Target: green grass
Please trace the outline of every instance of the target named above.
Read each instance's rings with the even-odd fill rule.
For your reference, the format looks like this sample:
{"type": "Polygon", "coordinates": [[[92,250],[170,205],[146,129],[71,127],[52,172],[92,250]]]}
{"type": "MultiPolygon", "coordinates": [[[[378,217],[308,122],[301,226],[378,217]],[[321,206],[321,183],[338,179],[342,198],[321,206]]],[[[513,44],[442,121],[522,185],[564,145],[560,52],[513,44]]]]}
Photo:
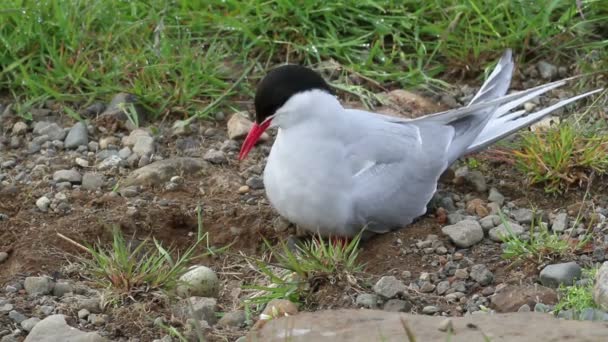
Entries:
{"type": "MultiPolygon", "coordinates": [[[[15,107],[27,116],[27,108],[40,105],[47,99],[74,102],[73,107],[80,107],[97,100],[109,100],[114,92],[125,91],[137,94],[148,109],[156,116],[174,113],[183,117],[206,116],[217,106],[227,106],[224,100],[236,94],[250,99],[253,85],[266,67],[285,61],[309,64],[332,61],[341,66],[341,74],[356,75],[369,87],[378,90],[381,85],[413,86],[433,84],[438,77],[447,73],[469,73],[477,77],[507,46],[513,48],[527,61],[556,58],[582,62],[580,68],[594,63],[585,63],[585,56],[592,50],[603,51],[608,43],[600,34],[607,27],[608,5],[604,0],[582,0],[580,10],[574,0],[548,0],[541,7],[536,1],[466,0],[397,1],[381,0],[349,0],[334,2],[315,0],[262,0],[154,1],[133,0],[73,1],[46,0],[40,1],[7,0],[0,3],[0,92],[8,92],[20,105],[15,107]],[[233,83],[241,77],[244,82],[233,87],[233,83]]],[[[344,87],[354,86],[345,77],[337,82],[344,87]]]]}
{"type": "Polygon", "coordinates": [[[594,282],[597,275],[598,268],[583,269],[584,278],[591,280],[584,285],[576,285],[568,286],[560,285],[558,290],[560,294],[560,298],[554,309],[556,314],[562,311],[569,310],[573,310],[577,318],[584,309],[591,308],[598,308],[593,299],[593,292],[594,282]]]}
{"type": "Polygon", "coordinates": [[[581,248],[588,242],[588,238],[584,238],[580,240],[574,240],[569,237],[563,237],[549,230],[548,226],[537,219],[533,220],[530,224],[529,235],[529,239],[524,239],[514,234],[510,227],[509,222],[501,215],[501,219],[507,230],[507,234],[502,238],[503,244],[503,251],[502,258],[509,260],[513,260],[514,262],[529,261],[539,264],[545,262],[559,259],[581,248]]]}
{"type": "Polygon", "coordinates": [[[255,267],[268,285],[245,285],[244,289],[257,291],[256,295],[249,298],[245,301],[247,305],[264,305],[274,299],[287,299],[295,303],[301,303],[313,291],[317,283],[324,281],[335,283],[339,281],[356,285],[355,275],[363,270],[364,265],[358,259],[358,250],[361,233],[346,244],[336,244],[319,237],[315,237],[301,245],[297,245],[296,251],[291,250],[285,242],[280,243],[278,247],[273,247],[267,242],[265,242],[276,262],[272,263],[264,260],[256,260],[255,267]]]}
{"type": "Polygon", "coordinates": [[[592,172],[598,175],[605,175],[608,171],[608,136],[598,129],[592,128],[573,122],[564,122],[557,126],[553,126],[544,132],[528,132],[522,135],[521,147],[513,152],[516,168],[526,176],[530,184],[541,184],[547,193],[562,193],[572,188],[576,188],[587,183],[592,172]]]}

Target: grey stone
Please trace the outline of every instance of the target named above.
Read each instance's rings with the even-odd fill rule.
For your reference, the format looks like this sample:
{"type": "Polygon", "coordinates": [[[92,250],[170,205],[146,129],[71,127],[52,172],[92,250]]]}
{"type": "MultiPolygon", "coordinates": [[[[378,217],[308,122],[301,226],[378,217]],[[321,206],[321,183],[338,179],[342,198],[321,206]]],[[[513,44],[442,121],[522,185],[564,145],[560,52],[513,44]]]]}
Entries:
{"type": "Polygon", "coordinates": [[[518,237],[525,232],[523,227],[515,223],[511,222],[506,225],[503,223],[494,228],[490,229],[489,234],[490,239],[497,242],[502,242],[503,238],[510,237],[518,237]]]}
{"type": "Polygon", "coordinates": [[[88,190],[93,191],[101,189],[104,183],[104,178],[103,174],[94,172],[86,172],[83,176],[82,181],[81,188],[85,190],[88,190]]]}
{"type": "Polygon", "coordinates": [[[27,336],[24,342],[49,342],[53,341],[80,342],[104,342],[107,341],[95,332],[83,332],[68,325],[67,324],[63,315],[52,315],[37,323],[27,336]]]}
{"type": "Polygon", "coordinates": [[[132,155],[132,153],[131,149],[127,146],[118,151],[118,155],[121,159],[126,160],[132,155]]]}
{"type": "Polygon", "coordinates": [[[55,123],[49,122],[41,121],[34,124],[33,134],[39,137],[46,136],[46,141],[60,140],[64,140],[66,135],[66,131],[61,127],[55,123]]]}
{"type": "Polygon", "coordinates": [[[443,295],[449,290],[450,286],[450,285],[449,281],[442,281],[438,283],[436,287],[436,291],[438,295],[443,295]]]}
{"type": "Polygon", "coordinates": [[[87,309],[80,309],[77,314],[79,319],[87,319],[90,313],[87,309]]]}
{"type": "Polygon", "coordinates": [[[73,169],[68,169],[70,170],[60,170],[56,171],[53,175],[53,180],[56,182],[69,182],[73,184],[80,184],[82,181],[82,176],[78,171],[73,169]]]}
{"type": "Polygon", "coordinates": [[[505,198],[496,188],[491,188],[488,197],[488,201],[496,203],[500,206],[501,206],[504,204],[505,198]]]}
{"type": "Polygon", "coordinates": [[[598,309],[594,308],[585,308],[580,312],[579,317],[580,320],[595,321],[608,321],[608,313],[598,309]]]}
{"type": "Polygon", "coordinates": [[[463,215],[457,212],[452,213],[448,214],[448,223],[452,225],[456,224],[459,222],[464,220],[464,219],[463,215]]]}
{"type": "Polygon", "coordinates": [[[182,297],[192,296],[205,297],[217,297],[219,293],[219,280],[215,272],[206,266],[194,266],[187,272],[180,277],[181,284],[177,288],[177,294],[182,297]]]}
{"type": "Polygon", "coordinates": [[[442,230],[443,233],[448,236],[455,245],[461,248],[467,248],[483,240],[484,234],[483,229],[477,221],[469,220],[464,220],[455,224],[443,227],[442,230]]]}
{"type": "Polygon", "coordinates": [[[524,304],[516,311],[519,312],[531,312],[531,309],[529,305],[528,304],[524,304]]]}
{"type": "Polygon", "coordinates": [[[257,190],[264,189],[264,183],[262,178],[258,176],[253,176],[248,179],[247,178],[246,185],[250,188],[254,190],[257,190]]]}
{"type": "Polygon", "coordinates": [[[180,174],[195,174],[205,169],[209,164],[201,159],[185,157],[178,157],[174,158],[170,158],[154,162],[132,172],[123,183],[124,186],[133,185],[159,185],[164,183],[174,176],[180,174]]]}
{"type": "Polygon", "coordinates": [[[102,160],[102,162],[97,165],[97,169],[101,171],[104,171],[119,167],[119,166],[124,165],[124,161],[117,155],[112,155],[102,160]]]}
{"type": "Polygon", "coordinates": [[[529,209],[525,208],[522,208],[514,210],[511,213],[511,217],[516,221],[521,224],[528,224],[532,222],[533,218],[533,211],[529,209]]]}
{"type": "Polygon", "coordinates": [[[33,318],[30,318],[23,320],[20,324],[23,329],[28,332],[32,331],[33,328],[41,321],[40,319],[36,317],[31,317],[33,318]]]}
{"type": "Polygon", "coordinates": [[[8,254],[7,252],[0,252],[0,263],[2,263],[7,260],[9,255],[8,254]]]}
{"type": "Polygon", "coordinates": [[[246,317],[245,311],[241,310],[236,310],[238,311],[229,312],[223,315],[223,316],[217,323],[217,325],[225,327],[241,327],[245,325],[246,317]]]}
{"type": "Polygon", "coordinates": [[[488,270],[486,266],[482,264],[472,265],[469,275],[470,277],[481,285],[486,286],[490,284],[494,281],[494,276],[492,272],[488,270]]]}
{"type": "Polygon", "coordinates": [[[77,309],[80,310],[85,309],[91,313],[101,313],[100,298],[96,297],[90,298],[84,297],[82,297],[77,299],[77,309]]]}
{"type": "Polygon", "coordinates": [[[565,231],[568,227],[568,217],[567,213],[558,213],[555,217],[554,219],[551,227],[553,231],[557,233],[561,233],[565,231]]]}
{"type": "Polygon", "coordinates": [[[395,312],[409,312],[412,308],[412,304],[407,301],[398,299],[390,299],[385,302],[383,309],[384,311],[395,312]]]}
{"type": "Polygon", "coordinates": [[[49,294],[52,290],[54,285],[52,279],[45,277],[27,277],[24,283],[24,287],[26,291],[29,295],[42,295],[49,294]]]}
{"type": "Polygon", "coordinates": [[[149,155],[150,155],[154,152],[155,148],[154,141],[153,137],[149,136],[144,136],[142,135],[137,137],[136,141],[132,149],[133,153],[135,153],[140,156],[149,155]]]}
{"type": "Polygon", "coordinates": [[[73,292],[73,288],[70,283],[64,282],[60,282],[56,283],[53,289],[53,295],[57,297],[61,297],[68,293],[69,293],[73,292]]]}
{"type": "Polygon", "coordinates": [[[438,312],[439,310],[439,308],[435,306],[429,305],[431,306],[427,306],[423,307],[422,312],[424,314],[428,315],[432,315],[438,312]]]}
{"type": "Polygon", "coordinates": [[[0,313],[7,313],[13,310],[14,309],[14,305],[10,303],[4,303],[0,302],[0,313]]]}
{"type": "Polygon", "coordinates": [[[597,273],[593,290],[593,296],[595,303],[603,309],[608,311],[608,260],[602,264],[597,273]]]}
{"type": "Polygon", "coordinates": [[[204,160],[209,162],[213,164],[222,164],[227,162],[227,159],[224,153],[224,152],[213,149],[209,149],[205,154],[203,157],[204,160]]]}
{"type": "Polygon", "coordinates": [[[356,297],[356,305],[360,307],[364,307],[370,309],[377,308],[378,304],[378,297],[376,294],[362,293],[356,297]]]}
{"type": "Polygon", "coordinates": [[[552,80],[556,78],[558,74],[558,68],[554,65],[545,61],[539,61],[536,66],[539,73],[542,78],[546,80],[552,80]]]}
{"type": "Polygon", "coordinates": [[[487,184],[485,178],[481,172],[474,170],[476,171],[471,171],[467,173],[466,173],[464,178],[468,183],[472,185],[477,192],[484,193],[487,191],[487,184]]]}
{"type": "Polygon", "coordinates": [[[379,295],[385,298],[392,298],[400,294],[404,294],[407,290],[407,288],[405,284],[393,276],[382,276],[376,283],[373,287],[374,292],[379,295]]]}
{"type": "Polygon", "coordinates": [[[64,147],[67,149],[74,149],[82,145],[88,145],[88,131],[86,125],[82,122],[78,122],[71,128],[66,137],[64,143],[64,147]]]}
{"type": "Polygon", "coordinates": [[[27,317],[21,313],[15,310],[11,310],[8,315],[11,320],[18,324],[27,319],[27,317]]]}
{"type": "Polygon", "coordinates": [[[484,217],[479,220],[479,222],[484,232],[486,232],[500,224],[501,221],[499,216],[497,215],[489,215],[485,217],[484,217]]]}
{"type": "Polygon", "coordinates": [[[183,300],[175,304],[173,310],[175,315],[185,320],[189,318],[193,318],[199,320],[203,320],[211,325],[216,323],[217,319],[215,314],[217,309],[217,302],[215,298],[199,297],[194,296],[183,300]]]}
{"type": "Polygon", "coordinates": [[[569,286],[574,284],[575,281],[580,278],[582,271],[580,266],[575,262],[570,262],[566,263],[554,264],[546,266],[540,273],[540,280],[543,285],[548,287],[557,288],[561,284],[569,286]]]}

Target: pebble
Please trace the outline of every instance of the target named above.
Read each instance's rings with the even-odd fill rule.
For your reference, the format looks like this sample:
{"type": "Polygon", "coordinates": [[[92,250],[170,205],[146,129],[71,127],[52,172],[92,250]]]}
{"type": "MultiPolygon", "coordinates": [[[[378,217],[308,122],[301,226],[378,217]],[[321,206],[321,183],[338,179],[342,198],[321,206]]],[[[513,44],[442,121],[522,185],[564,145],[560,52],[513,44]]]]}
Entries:
{"type": "Polygon", "coordinates": [[[258,176],[254,176],[247,179],[246,184],[250,189],[257,190],[264,189],[264,183],[262,178],[258,176]]]}
{"type": "Polygon", "coordinates": [[[56,182],[69,182],[73,184],[80,184],[82,181],[82,176],[78,171],[73,169],[68,169],[70,170],[59,170],[53,173],[53,180],[56,182]]]}
{"type": "Polygon", "coordinates": [[[132,153],[131,149],[127,146],[124,147],[118,151],[118,155],[121,159],[126,160],[132,155],[132,153]]]}
{"type": "Polygon", "coordinates": [[[82,122],[78,122],[70,129],[64,141],[64,147],[67,149],[75,149],[80,146],[88,144],[88,131],[86,125],[82,122]]]}
{"type": "Polygon", "coordinates": [[[385,302],[383,309],[384,311],[393,312],[409,312],[412,308],[412,304],[407,301],[398,299],[390,299],[385,302]]]}
{"type": "Polygon", "coordinates": [[[12,128],[12,133],[15,135],[20,135],[26,133],[28,129],[28,127],[26,123],[21,121],[19,121],[15,123],[12,128]]]}
{"type": "Polygon", "coordinates": [[[66,131],[61,127],[55,123],[48,122],[42,121],[38,121],[34,126],[33,131],[34,135],[38,136],[39,138],[44,136],[46,138],[41,142],[47,141],[60,140],[64,140],[66,135],[66,131]]]}
{"type": "Polygon", "coordinates": [[[484,217],[479,220],[479,222],[484,232],[487,232],[501,223],[501,218],[497,215],[489,215],[485,217],[484,217]]]}
{"type": "Polygon", "coordinates": [[[203,157],[203,159],[211,163],[216,164],[222,164],[227,162],[227,159],[224,153],[224,152],[213,149],[211,149],[207,151],[203,157]]]}
{"type": "Polygon", "coordinates": [[[517,209],[511,212],[511,217],[516,221],[521,224],[528,224],[532,222],[534,214],[532,210],[525,208],[520,208],[522,209],[517,209]]]}
{"type": "Polygon", "coordinates": [[[61,297],[65,295],[66,294],[73,292],[73,288],[70,283],[64,282],[59,282],[54,285],[53,290],[53,295],[57,297],[61,297]]]}
{"type": "Polygon", "coordinates": [[[385,298],[394,298],[399,294],[403,294],[408,290],[405,284],[393,276],[382,276],[376,283],[373,287],[374,292],[379,295],[385,298]]]}
{"type": "Polygon", "coordinates": [[[11,310],[8,314],[8,317],[13,321],[18,324],[27,319],[27,317],[21,313],[15,310],[11,310]]]}
{"type": "Polygon", "coordinates": [[[483,229],[477,221],[469,220],[464,220],[455,224],[443,227],[442,232],[449,237],[454,244],[458,247],[463,248],[467,248],[483,240],[484,234],[483,229]]]}
{"type": "Polygon", "coordinates": [[[92,191],[100,189],[103,186],[104,182],[104,178],[103,174],[92,172],[88,172],[83,175],[81,187],[83,189],[92,191]]]}
{"type": "Polygon", "coordinates": [[[606,310],[608,310],[608,261],[602,263],[602,266],[598,270],[595,283],[593,290],[593,297],[595,302],[601,307],[606,310]]]}
{"type": "Polygon", "coordinates": [[[80,309],[77,314],[79,319],[87,319],[87,318],[90,314],[90,312],[86,309],[80,309]]]}
{"type": "Polygon", "coordinates": [[[551,229],[555,232],[557,233],[561,233],[565,231],[568,227],[568,217],[567,213],[558,213],[555,217],[552,223],[551,229]]]}
{"type": "Polygon", "coordinates": [[[558,74],[558,68],[554,65],[545,61],[539,61],[536,65],[536,67],[541,77],[546,80],[552,80],[556,78],[558,74]]]}
{"type": "Polygon", "coordinates": [[[40,319],[36,317],[32,317],[25,320],[20,323],[21,327],[26,331],[29,332],[41,321],[40,319]]]}
{"type": "Polygon", "coordinates": [[[239,186],[238,193],[243,194],[244,194],[250,191],[250,190],[249,186],[245,185],[244,185],[240,187],[239,186]]]}
{"type": "Polygon", "coordinates": [[[118,155],[110,155],[109,157],[105,158],[102,162],[97,165],[97,169],[101,171],[104,171],[112,169],[122,165],[123,161],[118,155]]]}
{"type": "Polygon", "coordinates": [[[378,305],[378,297],[376,294],[362,293],[356,297],[356,301],[355,302],[357,306],[372,309],[376,308],[378,305]]]}
{"type": "Polygon", "coordinates": [[[438,312],[439,310],[439,308],[435,306],[430,305],[428,306],[423,307],[422,312],[424,314],[428,315],[432,315],[438,312]]]}
{"type": "Polygon", "coordinates": [[[89,167],[89,163],[88,160],[81,158],[77,157],[79,158],[75,158],[75,164],[81,167],[85,168],[89,167]]]}
{"type": "Polygon", "coordinates": [[[246,317],[245,311],[241,310],[230,312],[223,315],[223,316],[217,323],[218,326],[231,327],[235,327],[239,328],[245,325],[246,317]]]}
{"type": "Polygon", "coordinates": [[[28,294],[33,296],[38,295],[42,295],[49,294],[52,290],[53,286],[53,282],[50,278],[46,277],[27,277],[24,282],[24,286],[25,290],[28,294]]]}
{"type": "Polygon", "coordinates": [[[36,342],[45,341],[79,341],[98,342],[105,341],[101,336],[94,332],[84,332],[70,326],[66,323],[65,316],[61,315],[52,315],[37,323],[28,335],[26,341],[38,341],[36,342]]]}
{"type": "Polygon", "coordinates": [[[503,222],[498,226],[494,228],[490,229],[489,234],[490,239],[496,242],[502,242],[504,237],[505,238],[513,236],[518,237],[524,233],[524,228],[518,224],[510,222],[512,223],[507,223],[508,229],[503,222]]]}
{"type": "Polygon", "coordinates": [[[498,204],[500,206],[502,206],[504,204],[505,198],[496,188],[491,188],[488,197],[488,201],[491,202],[498,204]]]}
{"type": "Polygon", "coordinates": [[[477,264],[472,266],[470,271],[469,276],[478,283],[483,286],[486,286],[490,284],[494,281],[494,276],[492,272],[488,270],[486,266],[482,264],[477,264]]]}
{"type": "Polygon", "coordinates": [[[0,252],[0,264],[7,260],[9,255],[8,254],[7,252],[0,252]]]}
{"type": "Polygon", "coordinates": [[[193,266],[189,271],[182,275],[179,279],[181,283],[177,288],[177,294],[182,297],[192,296],[209,297],[216,297],[219,293],[219,279],[213,270],[205,266],[193,266]]]}
{"type": "MultiPolygon", "coordinates": [[[[140,156],[149,155],[153,154],[155,150],[154,141],[153,137],[149,135],[140,135],[136,137],[135,144],[133,145],[132,152],[140,156]]],[[[125,159],[127,158],[122,158],[125,159]]]]}
{"type": "Polygon", "coordinates": [[[549,287],[556,288],[563,284],[564,285],[569,286],[573,285],[575,281],[581,277],[582,271],[581,267],[575,262],[567,262],[569,263],[564,263],[548,265],[540,272],[540,282],[545,286],[549,287]]]}
{"type": "MultiPolygon", "coordinates": [[[[234,140],[240,139],[246,136],[253,125],[252,121],[248,119],[244,113],[234,113],[229,119],[227,123],[227,131],[229,139],[234,140]]],[[[264,132],[260,138],[261,141],[265,141],[269,139],[269,135],[264,132]]]]}
{"type": "Polygon", "coordinates": [[[477,192],[481,193],[485,193],[487,190],[487,184],[485,178],[481,172],[474,170],[476,171],[471,171],[465,174],[465,181],[472,185],[477,192]]]}

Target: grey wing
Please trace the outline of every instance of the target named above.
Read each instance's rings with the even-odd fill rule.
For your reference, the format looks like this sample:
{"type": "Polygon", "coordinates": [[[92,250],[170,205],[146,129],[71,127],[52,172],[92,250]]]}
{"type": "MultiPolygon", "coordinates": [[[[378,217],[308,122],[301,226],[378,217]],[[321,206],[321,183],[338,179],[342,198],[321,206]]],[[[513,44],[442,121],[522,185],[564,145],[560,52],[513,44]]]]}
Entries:
{"type": "Polygon", "coordinates": [[[348,159],[352,161],[353,183],[352,203],[354,216],[353,226],[367,225],[369,231],[380,233],[405,226],[426,212],[426,206],[436,190],[437,181],[448,165],[447,151],[454,134],[454,129],[449,126],[434,124],[387,124],[369,129],[366,135],[350,146],[350,155],[348,159]]]}

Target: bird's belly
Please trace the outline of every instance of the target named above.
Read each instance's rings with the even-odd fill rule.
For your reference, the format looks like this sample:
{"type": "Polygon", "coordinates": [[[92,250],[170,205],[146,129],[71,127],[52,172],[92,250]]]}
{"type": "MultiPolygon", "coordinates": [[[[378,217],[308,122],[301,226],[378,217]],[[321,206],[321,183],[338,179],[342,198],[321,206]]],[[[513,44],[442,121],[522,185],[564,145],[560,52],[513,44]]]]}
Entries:
{"type": "Polygon", "coordinates": [[[306,230],[324,235],[330,235],[334,234],[345,235],[350,216],[350,203],[343,189],[336,188],[335,184],[330,184],[322,176],[317,177],[306,168],[301,168],[274,164],[270,158],[264,173],[264,182],[267,196],[271,204],[279,214],[291,222],[306,230]]]}

